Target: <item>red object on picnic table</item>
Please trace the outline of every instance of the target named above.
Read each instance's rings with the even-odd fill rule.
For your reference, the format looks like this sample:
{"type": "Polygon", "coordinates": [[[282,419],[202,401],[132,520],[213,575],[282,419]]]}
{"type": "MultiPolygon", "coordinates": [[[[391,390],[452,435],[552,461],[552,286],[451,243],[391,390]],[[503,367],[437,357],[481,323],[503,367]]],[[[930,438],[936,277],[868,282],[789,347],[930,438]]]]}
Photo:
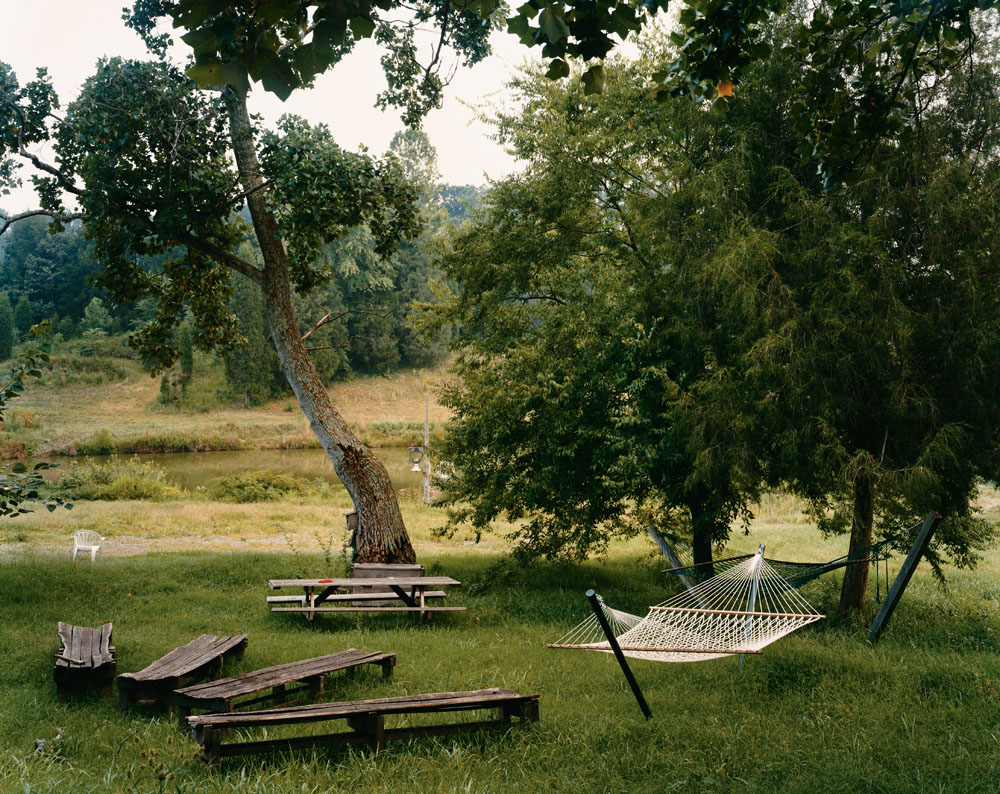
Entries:
{"type": "Polygon", "coordinates": [[[330,583],[334,580],[328,578],[326,579],[321,579],[317,580],[319,584],[320,583],[330,583]]]}

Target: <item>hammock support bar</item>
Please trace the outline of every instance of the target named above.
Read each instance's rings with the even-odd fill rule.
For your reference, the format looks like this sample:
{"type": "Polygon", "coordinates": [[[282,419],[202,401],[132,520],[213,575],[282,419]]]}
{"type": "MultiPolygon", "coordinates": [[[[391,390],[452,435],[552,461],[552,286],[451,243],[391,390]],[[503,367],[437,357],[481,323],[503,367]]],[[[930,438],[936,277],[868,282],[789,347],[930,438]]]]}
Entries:
{"type": "Polygon", "coordinates": [[[591,589],[585,593],[590,603],[600,626],[605,635],[638,704],[644,716],[647,720],[651,718],[652,714],[651,710],[647,703],[616,638],[614,632],[609,624],[595,590],[591,589]]]}

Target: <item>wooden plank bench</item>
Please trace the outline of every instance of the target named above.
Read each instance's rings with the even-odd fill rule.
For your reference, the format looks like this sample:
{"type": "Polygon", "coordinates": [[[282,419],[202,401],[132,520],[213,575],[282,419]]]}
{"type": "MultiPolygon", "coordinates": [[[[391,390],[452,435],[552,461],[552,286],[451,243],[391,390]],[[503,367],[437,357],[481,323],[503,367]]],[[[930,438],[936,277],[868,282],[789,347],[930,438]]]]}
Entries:
{"type": "Polygon", "coordinates": [[[94,684],[100,685],[104,697],[111,695],[116,666],[115,649],[111,644],[113,625],[109,622],[95,628],[77,626],[60,621],[58,625],[58,635],[62,643],[62,648],[55,656],[56,660],[53,675],[59,700],[63,702],[70,691],[94,684]]]}
{"type": "Polygon", "coordinates": [[[538,721],[538,695],[521,695],[508,689],[485,689],[473,691],[437,693],[335,703],[315,704],[250,712],[195,715],[187,718],[193,737],[203,748],[203,759],[212,766],[220,764],[223,757],[325,746],[357,744],[369,745],[376,752],[382,751],[388,739],[424,737],[508,727],[516,716],[522,723],[538,721]],[[276,726],[336,720],[345,719],[350,730],[338,733],[227,743],[222,743],[229,729],[276,726]],[[385,716],[472,711],[477,710],[496,710],[495,719],[393,728],[385,728],[385,716]]]}
{"type": "Polygon", "coordinates": [[[266,668],[223,679],[194,685],[175,690],[174,701],[178,708],[182,726],[193,709],[230,713],[235,709],[275,700],[282,701],[306,690],[314,701],[323,693],[328,674],[339,671],[355,672],[361,665],[380,665],[385,679],[391,678],[396,659],[395,653],[370,653],[353,648],[341,652],[266,668]],[[235,699],[265,691],[270,690],[269,694],[235,703],[235,699]],[[304,683],[302,687],[287,691],[286,686],[292,683],[304,683]]]}
{"type": "Polygon", "coordinates": [[[199,680],[220,669],[225,657],[241,659],[247,645],[247,634],[222,637],[205,634],[170,652],[138,672],[121,674],[117,679],[119,696],[118,709],[122,713],[131,705],[157,706],[164,707],[171,704],[173,690],[187,683],[199,680]]]}

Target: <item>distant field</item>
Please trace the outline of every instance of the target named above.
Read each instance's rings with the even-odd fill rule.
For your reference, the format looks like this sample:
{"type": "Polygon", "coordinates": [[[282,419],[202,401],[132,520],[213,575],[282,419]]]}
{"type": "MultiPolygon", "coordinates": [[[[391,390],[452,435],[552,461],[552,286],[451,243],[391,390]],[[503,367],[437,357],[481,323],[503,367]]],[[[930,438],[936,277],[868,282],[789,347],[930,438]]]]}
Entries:
{"type": "MultiPolygon", "coordinates": [[[[23,397],[14,402],[0,450],[8,459],[21,451],[41,455],[103,452],[109,436],[118,452],[195,451],[222,449],[293,448],[317,445],[293,396],[250,408],[223,401],[218,395],[222,387],[221,366],[207,356],[199,355],[187,407],[158,405],[159,379],[150,377],[137,362],[117,358],[93,377],[84,377],[59,369],[46,373],[42,381],[31,384],[23,397]],[[104,382],[89,383],[101,376],[104,382]]],[[[421,443],[426,389],[430,398],[429,419],[438,428],[448,417],[448,411],[435,401],[436,390],[449,376],[443,368],[353,379],[332,385],[329,392],[345,419],[372,446],[402,446],[421,443]]],[[[79,361],[65,364],[69,369],[79,361]]]]}

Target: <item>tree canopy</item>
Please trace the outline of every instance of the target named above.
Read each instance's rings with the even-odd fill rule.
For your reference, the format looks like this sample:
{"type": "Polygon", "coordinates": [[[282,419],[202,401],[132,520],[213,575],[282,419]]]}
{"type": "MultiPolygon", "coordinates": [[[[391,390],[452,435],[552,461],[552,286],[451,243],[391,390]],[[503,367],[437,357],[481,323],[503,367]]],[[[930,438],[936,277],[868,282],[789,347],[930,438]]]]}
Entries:
{"type": "MultiPolygon", "coordinates": [[[[913,516],[935,508],[949,515],[931,558],[968,564],[993,531],[970,516],[977,477],[996,478],[1000,394],[984,363],[993,359],[1000,305],[994,196],[1000,161],[996,125],[989,122],[998,97],[998,62],[985,55],[972,78],[941,78],[917,131],[918,149],[900,150],[887,140],[851,190],[830,196],[818,175],[799,159],[791,101],[795,59],[780,50],[745,74],[747,89],[723,111],[670,102],[651,109],[643,100],[644,63],[611,67],[600,102],[575,81],[560,89],[531,74],[514,84],[524,109],[499,119],[501,133],[530,167],[491,189],[474,224],[461,230],[443,264],[459,288],[442,315],[460,324],[458,371],[463,381],[448,394],[458,420],[446,444],[462,475],[448,484],[462,519],[481,527],[501,513],[529,521],[514,533],[526,554],[582,554],[648,521],[650,506],[683,518],[678,527],[694,540],[724,541],[734,516],[745,515],[760,487],[784,485],[808,499],[823,530],[851,533],[851,552],[871,544],[873,524],[883,536],[896,537],[913,516]],[[956,118],[967,132],[955,135],[956,118]]],[[[857,607],[865,585],[847,576],[841,606],[857,607]]]]}

